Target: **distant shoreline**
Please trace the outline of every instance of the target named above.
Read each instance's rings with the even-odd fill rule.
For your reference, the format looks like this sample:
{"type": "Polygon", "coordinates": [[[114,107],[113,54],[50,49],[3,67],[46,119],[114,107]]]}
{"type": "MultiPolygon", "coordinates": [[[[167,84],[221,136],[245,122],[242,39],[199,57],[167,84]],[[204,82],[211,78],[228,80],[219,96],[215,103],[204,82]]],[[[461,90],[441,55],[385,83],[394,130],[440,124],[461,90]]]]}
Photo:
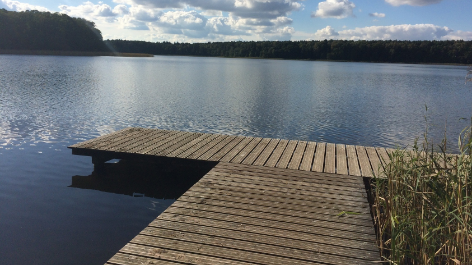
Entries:
{"type": "Polygon", "coordinates": [[[161,55],[157,54],[154,56],[166,56],[173,57],[171,56],[186,57],[194,57],[211,58],[215,58],[238,59],[252,59],[259,60],[257,59],[270,60],[281,60],[300,61],[317,62],[315,61],[326,62],[341,62],[364,63],[375,63],[379,64],[383,63],[390,64],[399,64],[420,65],[438,65],[461,66],[472,66],[472,64],[449,63],[425,63],[421,62],[417,63],[413,62],[394,62],[372,61],[359,61],[339,60],[317,59],[308,59],[276,58],[254,57],[234,57],[214,56],[210,56],[188,55],[171,55],[163,54],[161,55]]]}
{"type": "Polygon", "coordinates": [[[173,57],[171,56],[182,57],[191,57],[214,58],[241,59],[250,59],[281,60],[304,61],[312,61],[335,62],[346,62],[369,63],[386,63],[391,64],[430,65],[439,65],[462,66],[472,66],[471,64],[449,63],[429,63],[399,62],[365,61],[334,60],[322,59],[299,59],[277,58],[251,57],[235,57],[213,56],[185,55],[154,54],[140,53],[130,53],[108,52],[93,52],[71,51],[42,51],[20,50],[0,50],[0,55],[6,54],[17,55],[43,55],[66,56],[100,56],[123,57],[143,57],[166,56],[173,57]]]}
{"type": "Polygon", "coordinates": [[[108,52],[96,52],[74,51],[54,51],[32,50],[0,50],[0,54],[13,55],[43,55],[66,56],[102,56],[125,57],[155,57],[151,54],[141,53],[130,53],[108,52]]]}

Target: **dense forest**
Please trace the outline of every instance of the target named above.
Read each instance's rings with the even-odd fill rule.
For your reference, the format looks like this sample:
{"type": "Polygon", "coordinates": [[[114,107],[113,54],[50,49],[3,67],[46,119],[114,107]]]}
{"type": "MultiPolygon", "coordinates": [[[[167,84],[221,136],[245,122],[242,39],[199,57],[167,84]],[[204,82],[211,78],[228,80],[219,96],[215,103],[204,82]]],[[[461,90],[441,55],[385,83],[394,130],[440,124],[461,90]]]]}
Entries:
{"type": "Polygon", "coordinates": [[[65,14],[33,11],[16,12],[0,9],[0,50],[43,51],[107,52],[109,51],[123,53],[143,53],[159,55],[176,55],[199,56],[230,57],[271,58],[313,60],[329,60],[375,62],[432,63],[472,64],[472,41],[399,41],[395,40],[383,41],[369,41],[361,40],[357,41],[339,40],[309,41],[248,41],[226,42],[190,43],[150,42],[121,40],[111,40],[103,41],[101,33],[96,27],[94,23],[81,18],[72,18],[65,14]]]}
{"type": "Polygon", "coordinates": [[[398,41],[394,40],[388,41],[358,41],[336,40],[312,41],[266,41],[256,42],[252,41],[242,42],[186,43],[172,43],[168,42],[156,43],[140,41],[114,40],[106,40],[109,46],[120,52],[133,52],[148,53],[158,55],[218,56],[223,57],[250,57],[319,60],[359,61],[368,62],[392,62],[415,63],[443,63],[472,64],[472,41],[398,41]]]}
{"type": "Polygon", "coordinates": [[[0,49],[5,50],[34,50],[57,51],[87,51],[91,52],[104,51],[108,51],[103,40],[100,30],[96,28],[94,23],[81,18],[73,18],[64,14],[56,13],[33,11],[16,12],[0,9],[0,49]]]}

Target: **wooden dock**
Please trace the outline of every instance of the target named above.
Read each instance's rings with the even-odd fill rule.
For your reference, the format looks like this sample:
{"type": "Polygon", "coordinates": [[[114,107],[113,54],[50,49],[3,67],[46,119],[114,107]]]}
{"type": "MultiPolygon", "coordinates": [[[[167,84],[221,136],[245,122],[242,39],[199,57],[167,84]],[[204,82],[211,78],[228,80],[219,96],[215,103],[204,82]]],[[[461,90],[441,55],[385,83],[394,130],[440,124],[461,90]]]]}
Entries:
{"type": "Polygon", "coordinates": [[[370,147],[317,142],[227,135],[139,128],[128,128],[103,136],[70,146],[73,154],[80,155],[92,156],[94,164],[98,165],[110,159],[127,159],[139,157],[163,157],[189,159],[235,163],[240,164],[293,169],[325,173],[331,173],[356,176],[371,177],[379,172],[384,162],[389,162],[387,149],[370,147]]]}
{"type": "Polygon", "coordinates": [[[302,172],[298,170],[272,168],[225,163],[220,163],[155,220],[108,261],[108,265],[155,264],[322,264],[369,264],[380,259],[362,177],[311,172],[302,172]]]}
{"type": "Polygon", "coordinates": [[[112,265],[165,264],[368,264],[380,261],[370,209],[362,176],[372,176],[382,165],[382,158],[388,159],[387,150],[378,148],[299,141],[137,128],[129,128],[71,146],[73,154],[92,156],[92,161],[98,166],[105,161],[113,158],[126,159],[146,159],[158,157],[165,159],[188,159],[220,162],[138,235],[127,244],[105,264],[112,265]]]}

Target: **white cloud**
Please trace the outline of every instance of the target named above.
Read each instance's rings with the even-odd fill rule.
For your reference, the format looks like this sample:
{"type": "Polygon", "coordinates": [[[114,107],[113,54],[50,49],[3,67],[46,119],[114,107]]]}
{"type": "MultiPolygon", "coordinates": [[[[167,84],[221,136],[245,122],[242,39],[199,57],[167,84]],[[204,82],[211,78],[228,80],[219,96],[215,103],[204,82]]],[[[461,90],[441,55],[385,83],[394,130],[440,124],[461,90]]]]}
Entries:
{"type": "Polygon", "coordinates": [[[31,5],[32,4],[23,3],[18,1],[6,0],[0,0],[0,9],[3,8],[10,11],[20,11],[18,12],[29,10],[48,11],[49,11],[47,8],[39,6],[31,5]]]}
{"type": "Polygon", "coordinates": [[[117,22],[118,22],[120,28],[124,29],[139,30],[149,30],[149,28],[146,24],[146,22],[141,21],[137,20],[132,17],[128,15],[125,15],[125,16],[117,18],[117,22]]]}
{"type": "Polygon", "coordinates": [[[195,11],[170,11],[163,14],[158,20],[155,24],[160,27],[169,28],[179,29],[196,30],[201,30],[205,27],[207,19],[203,16],[199,14],[195,11]]]}
{"type": "MultiPolygon", "coordinates": [[[[168,39],[193,41],[212,40],[224,41],[235,40],[267,40],[272,39],[285,40],[290,39],[295,31],[290,25],[294,22],[287,16],[290,12],[301,9],[303,6],[300,2],[305,0],[162,0],[158,1],[148,0],[113,0],[114,3],[129,7],[123,13],[115,18],[119,23],[121,29],[138,30],[150,30],[154,39],[168,38],[168,39]]],[[[113,12],[118,13],[115,6],[113,12]]],[[[107,26],[112,25],[108,22],[107,26]]]]}
{"type": "Polygon", "coordinates": [[[424,6],[438,3],[442,1],[443,0],[384,0],[388,3],[394,6],[406,5],[417,6],[424,6]]]}
{"type": "Polygon", "coordinates": [[[472,39],[472,31],[460,31],[460,30],[456,32],[452,32],[448,34],[441,39],[445,40],[462,40],[471,41],[472,39]]]}
{"type": "MultiPolygon", "coordinates": [[[[421,24],[411,25],[406,24],[402,25],[380,26],[374,26],[361,28],[357,28],[349,30],[343,30],[338,32],[334,31],[330,26],[318,31],[314,34],[313,39],[319,39],[317,40],[333,38],[334,39],[357,40],[438,40],[451,39],[456,35],[453,35],[453,31],[447,27],[442,27],[430,24],[421,24]]],[[[472,33],[468,33],[460,32],[462,36],[470,37],[472,33]]]]}
{"type": "Polygon", "coordinates": [[[353,30],[345,30],[338,33],[345,39],[355,39],[378,40],[439,40],[452,31],[451,29],[430,24],[418,24],[414,25],[404,24],[402,25],[380,26],[376,26],[361,28],[357,28],[353,30]]]}
{"type": "Polygon", "coordinates": [[[246,33],[242,31],[238,31],[236,28],[236,22],[233,18],[221,17],[213,17],[215,18],[210,18],[207,22],[206,27],[208,31],[214,34],[227,35],[246,35],[246,33]]]}
{"type": "Polygon", "coordinates": [[[203,10],[205,11],[201,12],[201,15],[206,16],[212,16],[221,17],[223,16],[223,12],[222,11],[212,10],[203,10]]]}
{"type": "Polygon", "coordinates": [[[120,15],[125,15],[130,13],[129,8],[125,5],[118,5],[113,8],[113,13],[120,15]]]}
{"type": "Polygon", "coordinates": [[[294,28],[290,27],[285,27],[283,28],[277,28],[269,30],[267,30],[257,35],[261,40],[276,41],[274,40],[281,41],[290,40],[295,31],[294,28]]]}
{"type": "Polygon", "coordinates": [[[329,39],[333,39],[337,38],[338,35],[339,37],[339,33],[334,30],[331,26],[328,26],[324,28],[316,31],[315,35],[315,39],[320,40],[329,39]]]}
{"type": "Polygon", "coordinates": [[[384,13],[380,13],[374,12],[376,13],[369,13],[369,16],[373,17],[384,18],[386,15],[384,13]]]}
{"type": "Polygon", "coordinates": [[[74,17],[80,17],[91,20],[98,19],[106,20],[110,22],[115,21],[115,17],[123,14],[127,12],[127,6],[119,5],[112,9],[109,5],[99,2],[99,4],[94,4],[88,1],[78,6],[74,6],[62,5],[59,6],[60,12],[68,15],[74,17]]]}
{"type": "Polygon", "coordinates": [[[114,0],[115,3],[144,6],[150,8],[158,8],[162,9],[169,8],[183,8],[187,6],[196,8],[202,10],[207,10],[227,12],[234,16],[238,16],[246,18],[274,18],[288,15],[290,12],[300,10],[303,6],[300,2],[304,0],[161,0],[157,1],[145,0],[114,0]]]}
{"type": "Polygon", "coordinates": [[[163,12],[159,10],[154,9],[150,9],[140,6],[134,6],[130,8],[129,9],[129,13],[126,15],[129,16],[131,20],[132,19],[144,22],[153,22],[159,20],[161,15],[163,14],[163,12]]]}
{"type": "Polygon", "coordinates": [[[347,0],[327,0],[318,4],[318,9],[316,12],[312,13],[312,17],[329,18],[335,18],[339,19],[348,17],[349,16],[353,16],[353,9],[355,8],[355,4],[347,0]]]}

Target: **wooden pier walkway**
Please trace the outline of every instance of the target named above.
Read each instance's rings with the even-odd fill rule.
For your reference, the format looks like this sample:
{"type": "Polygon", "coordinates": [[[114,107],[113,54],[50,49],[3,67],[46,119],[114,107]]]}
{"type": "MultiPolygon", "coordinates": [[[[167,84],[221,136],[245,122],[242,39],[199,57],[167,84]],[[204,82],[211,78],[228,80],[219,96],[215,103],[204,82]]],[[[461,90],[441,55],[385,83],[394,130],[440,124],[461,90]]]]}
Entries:
{"type": "Polygon", "coordinates": [[[206,175],[108,261],[107,265],[169,264],[288,264],[370,264],[381,259],[375,241],[375,235],[362,177],[358,177],[255,166],[225,163],[220,163],[206,175]]]}
{"type": "Polygon", "coordinates": [[[70,146],[74,155],[80,155],[93,156],[93,164],[99,164],[114,158],[125,159],[141,156],[164,157],[213,161],[280,168],[284,168],[326,173],[332,173],[356,176],[371,177],[378,173],[384,161],[389,162],[387,149],[361,146],[316,142],[227,135],[139,128],[128,128],[103,136],[70,146]]]}
{"type": "Polygon", "coordinates": [[[382,165],[383,159],[388,159],[387,150],[379,148],[288,140],[137,128],[128,128],[123,130],[70,146],[74,154],[92,156],[92,160],[96,166],[110,159],[142,159],[160,157],[164,159],[171,158],[216,161],[220,162],[138,235],[127,244],[106,263],[109,265],[168,264],[197,264],[201,265],[232,264],[367,264],[380,261],[369,204],[362,176],[372,176],[382,165]]]}

